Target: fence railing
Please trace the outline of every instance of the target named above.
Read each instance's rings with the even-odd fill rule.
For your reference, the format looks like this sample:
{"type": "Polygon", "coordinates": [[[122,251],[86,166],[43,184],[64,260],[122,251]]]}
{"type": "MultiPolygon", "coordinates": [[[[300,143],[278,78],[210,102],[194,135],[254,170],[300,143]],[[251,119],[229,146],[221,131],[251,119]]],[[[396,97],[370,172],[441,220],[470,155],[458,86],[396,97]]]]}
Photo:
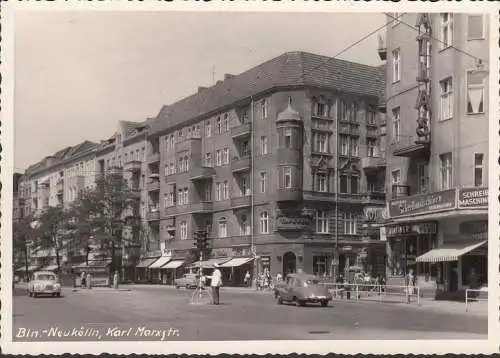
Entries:
{"type": "Polygon", "coordinates": [[[391,301],[391,302],[410,303],[416,302],[420,306],[420,287],[414,287],[390,285],[385,285],[366,283],[351,283],[347,284],[341,283],[333,283],[323,282],[322,284],[329,289],[334,299],[352,299],[358,302],[363,300],[378,301],[379,303],[391,301]]]}
{"type": "Polygon", "coordinates": [[[466,312],[468,312],[470,307],[470,303],[472,302],[487,301],[488,299],[488,289],[486,288],[482,288],[480,289],[466,289],[465,294],[465,306],[466,312]]]}

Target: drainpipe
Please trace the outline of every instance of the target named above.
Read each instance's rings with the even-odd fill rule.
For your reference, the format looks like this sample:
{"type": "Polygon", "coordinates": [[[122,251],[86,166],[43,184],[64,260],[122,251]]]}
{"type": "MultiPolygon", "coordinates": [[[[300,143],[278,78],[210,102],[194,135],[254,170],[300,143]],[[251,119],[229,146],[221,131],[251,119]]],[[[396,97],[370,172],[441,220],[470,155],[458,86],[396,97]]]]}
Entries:
{"type": "Polygon", "coordinates": [[[335,268],[334,277],[339,274],[340,268],[338,241],[338,206],[339,184],[339,142],[340,138],[339,133],[339,129],[338,106],[339,104],[337,100],[337,105],[336,110],[337,110],[335,123],[336,127],[335,138],[335,147],[336,145],[335,154],[335,174],[334,178],[335,184],[335,244],[334,257],[335,261],[334,270],[335,268]]]}
{"type": "Polygon", "coordinates": [[[254,192],[256,189],[254,186],[254,170],[255,166],[254,135],[255,126],[254,111],[254,100],[252,95],[251,98],[251,111],[250,115],[251,137],[251,153],[250,151],[251,159],[251,176],[250,180],[251,192],[251,250],[254,261],[252,278],[252,288],[256,287],[256,278],[258,270],[257,264],[257,257],[255,248],[254,243],[254,216],[254,192]]]}

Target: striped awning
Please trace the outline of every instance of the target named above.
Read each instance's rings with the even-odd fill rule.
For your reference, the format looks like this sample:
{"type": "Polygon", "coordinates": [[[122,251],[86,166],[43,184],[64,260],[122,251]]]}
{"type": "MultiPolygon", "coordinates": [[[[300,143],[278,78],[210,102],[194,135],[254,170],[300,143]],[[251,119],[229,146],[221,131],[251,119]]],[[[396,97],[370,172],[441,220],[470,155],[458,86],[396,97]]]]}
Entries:
{"type": "Polygon", "coordinates": [[[46,266],[39,270],[42,271],[52,271],[57,269],[59,267],[56,265],[50,265],[46,266]]]}
{"type": "Polygon", "coordinates": [[[148,267],[155,262],[158,258],[157,257],[155,258],[148,258],[144,259],[141,261],[139,263],[136,267],[137,268],[146,268],[148,267]]]}
{"type": "Polygon", "coordinates": [[[233,258],[233,259],[220,265],[222,267],[239,267],[253,260],[253,258],[233,258]]]}
{"type": "Polygon", "coordinates": [[[457,261],[459,257],[460,257],[474,250],[487,243],[487,241],[475,242],[462,242],[448,243],[438,248],[431,250],[424,254],[416,258],[416,262],[429,262],[433,263],[438,262],[442,262],[457,261]]]}
{"type": "Polygon", "coordinates": [[[229,261],[231,259],[229,258],[218,258],[216,259],[212,259],[205,261],[199,261],[192,264],[191,267],[192,267],[196,268],[201,266],[201,268],[213,268],[215,263],[219,264],[217,265],[221,265],[224,263],[229,261]]]}
{"type": "Polygon", "coordinates": [[[161,268],[168,269],[174,269],[178,268],[184,264],[186,262],[182,260],[174,260],[169,262],[164,266],[161,268]]]}
{"type": "MultiPolygon", "coordinates": [[[[36,265],[29,265],[28,268],[28,272],[31,272],[36,270],[40,267],[36,265]]],[[[24,272],[26,271],[26,267],[24,266],[20,267],[14,272],[24,272]]]]}
{"type": "Polygon", "coordinates": [[[161,257],[149,266],[150,269],[158,269],[160,268],[171,260],[171,256],[165,256],[161,257]]]}

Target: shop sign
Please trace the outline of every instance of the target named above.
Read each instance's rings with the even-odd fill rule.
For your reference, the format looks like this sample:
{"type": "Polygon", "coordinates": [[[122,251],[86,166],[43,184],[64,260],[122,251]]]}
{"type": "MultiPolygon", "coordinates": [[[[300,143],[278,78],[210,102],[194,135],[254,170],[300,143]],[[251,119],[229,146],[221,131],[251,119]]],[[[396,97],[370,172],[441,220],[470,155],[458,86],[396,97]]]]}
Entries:
{"type": "Polygon", "coordinates": [[[426,214],[448,209],[452,209],[456,207],[456,189],[454,188],[448,190],[400,198],[390,201],[389,208],[390,216],[394,217],[426,214]]]}
{"type": "Polygon", "coordinates": [[[460,188],[458,196],[459,198],[459,208],[488,208],[488,188],[460,188]]]}
{"type": "Polygon", "coordinates": [[[386,236],[388,237],[409,235],[410,234],[435,234],[437,231],[437,227],[436,223],[421,223],[417,224],[404,224],[394,225],[386,227],[386,236]]]}
{"type": "Polygon", "coordinates": [[[213,252],[213,256],[217,258],[227,258],[242,257],[249,256],[250,254],[250,249],[246,248],[227,248],[225,249],[214,249],[213,252]]]}
{"type": "Polygon", "coordinates": [[[312,220],[308,217],[288,217],[282,216],[277,218],[277,230],[291,230],[296,231],[305,229],[310,226],[312,220]]]}

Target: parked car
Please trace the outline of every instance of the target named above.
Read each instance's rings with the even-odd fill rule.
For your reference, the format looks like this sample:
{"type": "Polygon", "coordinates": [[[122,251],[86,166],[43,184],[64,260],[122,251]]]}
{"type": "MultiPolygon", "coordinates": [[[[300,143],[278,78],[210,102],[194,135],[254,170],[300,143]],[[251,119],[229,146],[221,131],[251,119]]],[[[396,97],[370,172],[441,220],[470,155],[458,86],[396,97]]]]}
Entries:
{"type": "Polygon", "coordinates": [[[199,276],[196,274],[188,273],[190,274],[184,274],[183,277],[174,280],[175,286],[178,290],[181,287],[186,287],[187,289],[191,288],[195,288],[198,286],[199,276]]]}
{"type": "Polygon", "coordinates": [[[312,275],[304,274],[288,274],[285,282],[278,284],[275,288],[275,295],[278,304],[282,304],[284,302],[293,302],[298,306],[303,306],[307,303],[319,303],[324,307],[328,306],[328,302],[332,300],[332,296],[326,287],[320,284],[318,278],[312,275]]]}
{"type": "Polygon", "coordinates": [[[28,285],[28,295],[31,297],[36,297],[39,295],[48,295],[60,297],[61,293],[61,286],[57,277],[53,272],[47,271],[40,271],[34,273],[31,280],[28,285]]]}

